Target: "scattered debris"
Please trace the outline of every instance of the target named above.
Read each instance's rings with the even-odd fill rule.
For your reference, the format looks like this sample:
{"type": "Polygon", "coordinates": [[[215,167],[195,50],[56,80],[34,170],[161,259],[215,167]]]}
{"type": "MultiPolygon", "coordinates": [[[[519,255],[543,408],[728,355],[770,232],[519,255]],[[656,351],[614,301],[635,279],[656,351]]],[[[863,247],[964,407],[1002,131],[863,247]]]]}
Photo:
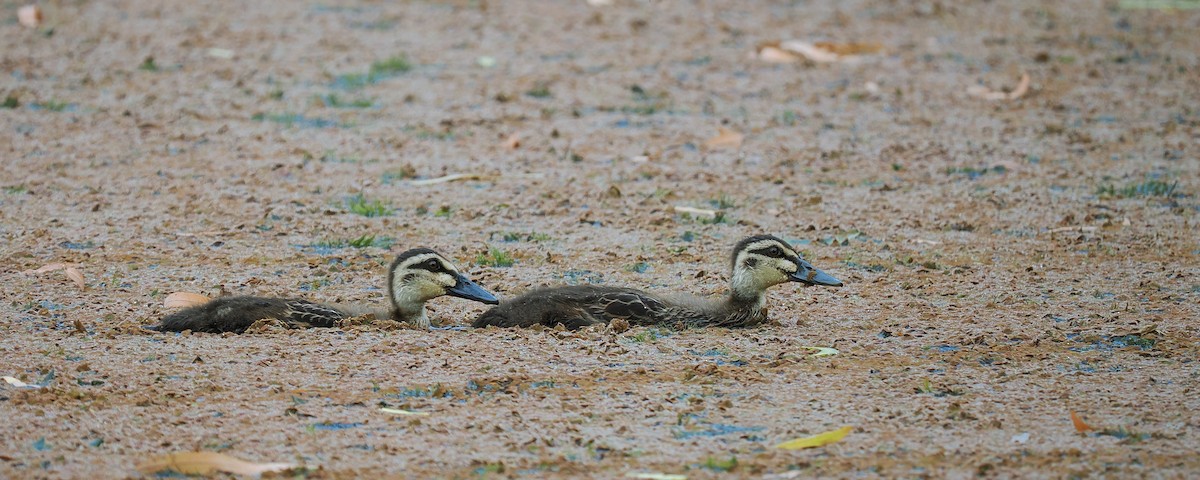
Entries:
{"type": "Polygon", "coordinates": [[[1083,421],[1082,419],[1075,411],[1070,412],[1070,417],[1077,433],[1084,433],[1088,431],[1094,431],[1095,429],[1083,421]]]}
{"type": "Polygon", "coordinates": [[[208,297],[201,294],[186,292],[176,292],[167,296],[164,300],[164,306],[167,308],[185,308],[204,304],[212,300],[208,297]]]}
{"type": "Polygon", "coordinates": [[[151,475],[159,472],[172,471],[187,475],[210,475],[216,472],[220,472],[241,475],[260,475],[270,472],[280,472],[295,469],[296,465],[285,463],[258,463],[250,462],[217,452],[201,451],[172,453],[156,458],[137,466],[137,470],[146,475],[151,475]]]}
{"type": "Polygon", "coordinates": [[[232,50],[220,48],[210,48],[206,50],[206,55],[212,58],[225,59],[232,59],[234,56],[234,51],[232,50]]]}
{"type": "Polygon", "coordinates": [[[651,472],[630,472],[625,475],[628,478],[651,480],[686,480],[688,476],[679,474],[670,474],[651,472]]]}
{"type": "Polygon", "coordinates": [[[384,408],[379,408],[381,412],[399,415],[418,416],[427,416],[430,414],[427,412],[421,412],[399,409],[383,407],[384,408]]]}
{"type": "Polygon", "coordinates": [[[816,350],[816,352],[809,355],[811,357],[819,357],[836,355],[840,353],[837,349],[832,348],[828,347],[806,346],[802,346],[798,348],[813,350],[816,350]]]}
{"type": "Polygon", "coordinates": [[[520,147],[521,143],[520,138],[520,132],[515,132],[505,138],[501,143],[502,147],[508,150],[514,150],[520,147]]]}
{"type": "Polygon", "coordinates": [[[81,289],[85,289],[86,285],[84,277],[82,272],[77,268],[73,266],[67,266],[64,271],[66,276],[70,279],[81,289]]]}
{"type": "Polygon", "coordinates": [[[825,432],[812,436],[792,440],[776,445],[776,448],[792,450],[819,447],[842,440],[854,427],[846,426],[839,429],[825,432]]]}
{"type": "Polygon", "coordinates": [[[740,148],[744,140],[744,135],[734,130],[723,127],[718,127],[718,135],[706,140],[704,144],[706,148],[711,149],[728,148],[735,149],[740,148]]]}
{"type": "Polygon", "coordinates": [[[1010,92],[1005,92],[991,89],[985,86],[979,85],[968,87],[967,91],[968,95],[986,100],[1015,100],[1020,98],[1028,92],[1030,85],[1030,77],[1027,73],[1023,73],[1017,87],[1010,92]]]}
{"type": "Polygon", "coordinates": [[[43,266],[37,269],[33,269],[22,271],[23,274],[33,274],[48,273],[63,270],[68,279],[72,280],[81,289],[87,288],[83,274],[74,263],[69,263],[55,262],[43,266]]]}
{"type": "Polygon", "coordinates": [[[1061,227],[1049,229],[1044,233],[1049,233],[1051,234],[1065,232],[1072,232],[1087,233],[1094,232],[1099,228],[1094,226],[1069,226],[1065,227],[1061,227]]]}
{"type": "Polygon", "coordinates": [[[410,185],[417,186],[435,185],[436,184],[447,183],[462,180],[487,180],[492,178],[495,176],[475,173],[459,173],[455,174],[451,174],[440,177],[409,181],[410,185]]]}
{"type": "Polygon", "coordinates": [[[27,5],[19,8],[17,12],[18,22],[25,27],[34,28],[38,27],[43,22],[43,13],[39,6],[35,5],[27,5]]]}
{"type": "Polygon", "coordinates": [[[1011,440],[1013,443],[1022,444],[1027,443],[1030,437],[1030,432],[1024,432],[1011,436],[1011,440]]]}
{"type": "Polygon", "coordinates": [[[676,213],[685,214],[708,218],[716,218],[718,212],[714,210],[697,208],[682,206],[674,206],[673,208],[676,213]]]}
{"type": "Polygon", "coordinates": [[[10,385],[15,388],[22,389],[38,389],[42,386],[28,384],[14,377],[8,376],[4,376],[3,380],[10,385]]]}
{"type": "Polygon", "coordinates": [[[773,63],[793,63],[805,60],[820,63],[853,62],[859,60],[864,55],[879,53],[883,50],[883,45],[876,43],[855,43],[809,42],[794,40],[760,43],[756,51],[757,59],[773,63]]]}

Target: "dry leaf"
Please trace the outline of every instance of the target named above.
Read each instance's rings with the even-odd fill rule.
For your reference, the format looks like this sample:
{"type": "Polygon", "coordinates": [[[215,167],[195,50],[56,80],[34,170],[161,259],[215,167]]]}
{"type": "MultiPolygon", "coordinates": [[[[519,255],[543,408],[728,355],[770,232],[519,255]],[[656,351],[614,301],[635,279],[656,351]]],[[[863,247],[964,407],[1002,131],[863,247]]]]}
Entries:
{"type": "Polygon", "coordinates": [[[1078,433],[1082,433],[1094,430],[1094,428],[1084,422],[1081,418],[1076,412],[1073,411],[1069,414],[1075,429],[1078,433]]]}
{"type": "Polygon", "coordinates": [[[857,43],[807,42],[796,40],[788,40],[779,42],[770,42],[759,44],[757,48],[757,56],[760,60],[776,63],[792,63],[805,59],[819,63],[849,62],[858,60],[862,55],[877,53],[883,51],[883,45],[875,43],[857,43]]]}
{"type": "Polygon", "coordinates": [[[742,144],[744,139],[744,135],[736,131],[719,126],[719,131],[718,135],[705,141],[705,147],[711,149],[724,148],[728,147],[734,149],[739,148],[742,144]]]}
{"type": "Polygon", "coordinates": [[[67,263],[55,262],[43,266],[37,269],[26,270],[21,273],[26,274],[35,274],[52,272],[64,269],[76,265],[72,263],[67,263]]]}
{"type": "Polygon", "coordinates": [[[35,5],[26,5],[18,9],[17,16],[20,24],[26,27],[35,28],[39,26],[43,20],[43,15],[39,6],[35,5]]]}
{"type": "Polygon", "coordinates": [[[27,384],[20,380],[10,376],[4,376],[3,380],[15,388],[28,389],[36,389],[41,388],[40,386],[27,384]]]}
{"type": "Polygon", "coordinates": [[[822,446],[839,441],[845,437],[852,429],[849,425],[839,429],[826,432],[808,437],[796,439],[776,445],[777,448],[792,450],[817,447],[822,446]]]}
{"type": "Polygon", "coordinates": [[[81,289],[85,289],[86,285],[83,273],[78,269],[72,266],[65,268],[65,273],[67,277],[71,280],[81,289]]]}
{"type": "Polygon", "coordinates": [[[1015,100],[1025,95],[1029,90],[1031,79],[1027,73],[1023,73],[1018,85],[1010,92],[997,91],[981,85],[975,85],[967,88],[968,95],[987,100],[1015,100]]]}
{"type": "Polygon", "coordinates": [[[814,46],[825,51],[833,53],[841,57],[880,53],[883,49],[883,45],[876,43],[859,43],[855,42],[845,43],[819,42],[814,42],[814,46]]]}
{"type": "Polygon", "coordinates": [[[801,346],[800,348],[812,350],[816,350],[816,352],[809,355],[812,357],[819,357],[836,355],[840,353],[839,351],[833,348],[826,347],[806,346],[801,346]]]}
{"type": "Polygon", "coordinates": [[[185,308],[204,304],[210,301],[209,297],[201,294],[185,292],[176,292],[167,296],[164,300],[164,306],[167,308],[185,308]]]}
{"type": "Polygon", "coordinates": [[[502,142],[502,145],[505,149],[514,150],[520,147],[520,132],[514,132],[514,133],[505,138],[502,142]]]}
{"type": "Polygon", "coordinates": [[[81,320],[75,319],[73,323],[75,329],[75,333],[86,334],[87,330],[85,326],[81,320]]]}
{"type": "Polygon", "coordinates": [[[757,49],[757,57],[761,60],[772,63],[794,63],[800,61],[803,57],[780,48],[778,42],[772,42],[774,43],[760,44],[757,49]]]}
{"type": "Polygon", "coordinates": [[[384,407],[379,410],[383,412],[399,415],[420,416],[427,416],[430,414],[426,412],[421,412],[399,409],[390,408],[384,407]]]}
{"type": "Polygon", "coordinates": [[[269,472],[277,472],[292,469],[296,465],[285,463],[257,463],[245,461],[231,456],[215,452],[203,451],[199,452],[184,452],[168,454],[137,466],[138,471],[146,475],[168,470],[187,475],[209,475],[215,472],[221,472],[239,475],[259,475],[269,472]]]}

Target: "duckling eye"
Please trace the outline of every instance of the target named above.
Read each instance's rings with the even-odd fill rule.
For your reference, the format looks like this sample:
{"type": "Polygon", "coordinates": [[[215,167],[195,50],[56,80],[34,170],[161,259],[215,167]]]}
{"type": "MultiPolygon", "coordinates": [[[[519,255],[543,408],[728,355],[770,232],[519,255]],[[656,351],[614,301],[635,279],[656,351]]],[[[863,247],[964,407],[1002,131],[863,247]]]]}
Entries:
{"type": "Polygon", "coordinates": [[[440,270],[440,265],[435,259],[429,259],[424,264],[425,269],[436,272],[440,270]]]}
{"type": "Polygon", "coordinates": [[[783,253],[781,249],[777,246],[772,246],[767,252],[769,256],[774,257],[782,257],[783,253]]]}

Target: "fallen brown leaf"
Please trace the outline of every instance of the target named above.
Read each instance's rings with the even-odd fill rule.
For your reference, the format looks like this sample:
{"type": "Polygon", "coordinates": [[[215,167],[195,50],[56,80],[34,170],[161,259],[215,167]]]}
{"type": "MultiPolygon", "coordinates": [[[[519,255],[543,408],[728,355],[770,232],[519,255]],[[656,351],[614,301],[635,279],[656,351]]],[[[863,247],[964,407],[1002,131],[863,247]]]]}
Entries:
{"type": "Polygon", "coordinates": [[[858,43],[808,42],[796,40],[787,40],[776,42],[767,42],[759,44],[756,49],[757,57],[761,60],[774,63],[791,63],[806,59],[813,62],[822,63],[847,62],[857,60],[863,55],[878,53],[883,51],[883,45],[876,43],[858,43]]]}
{"type": "Polygon", "coordinates": [[[72,263],[67,263],[55,262],[43,266],[37,269],[33,269],[22,271],[23,274],[35,274],[52,272],[64,269],[76,265],[72,263]]]}
{"type": "Polygon", "coordinates": [[[83,274],[78,268],[71,266],[65,268],[65,272],[66,276],[71,280],[81,289],[85,289],[86,287],[85,279],[83,274]]]}
{"type": "Polygon", "coordinates": [[[210,298],[201,294],[186,292],[176,292],[167,296],[164,300],[164,306],[167,308],[185,308],[204,304],[210,301],[210,298]]]}
{"type": "Polygon", "coordinates": [[[1084,422],[1081,418],[1075,411],[1070,412],[1070,417],[1074,426],[1075,430],[1079,433],[1083,433],[1094,430],[1091,426],[1084,422]]]}
{"type": "Polygon", "coordinates": [[[803,57],[794,53],[785,50],[780,47],[778,42],[772,42],[770,43],[760,44],[757,49],[757,58],[763,61],[774,63],[794,63],[802,60],[803,57]]]}
{"type": "Polygon", "coordinates": [[[726,148],[740,148],[744,140],[744,135],[736,131],[719,126],[719,131],[718,135],[705,141],[704,145],[709,149],[726,148]]]}
{"type": "Polygon", "coordinates": [[[182,452],[169,454],[156,458],[137,466],[137,470],[142,473],[148,475],[163,471],[173,471],[187,475],[209,475],[215,472],[221,472],[239,475],[259,475],[270,472],[277,472],[292,469],[296,465],[285,463],[257,463],[245,461],[231,456],[215,452],[200,451],[202,452],[182,452]]]}
{"type": "Polygon", "coordinates": [[[859,43],[855,42],[847,43],[819,42],[814,42],[814,46],[825,51],[830,52],[843,57],[848,56],[880,53],[883,49],[883,45],[876,43],[859,43]]]}
{"type": "Polygon", "coordinates": [[[8,376],[4,376],[3,379],[4,381],[15,388],[24,389],[35,389],[42,388],[38,385],[31,385],[24,382],[14,377],[8,376]]]}

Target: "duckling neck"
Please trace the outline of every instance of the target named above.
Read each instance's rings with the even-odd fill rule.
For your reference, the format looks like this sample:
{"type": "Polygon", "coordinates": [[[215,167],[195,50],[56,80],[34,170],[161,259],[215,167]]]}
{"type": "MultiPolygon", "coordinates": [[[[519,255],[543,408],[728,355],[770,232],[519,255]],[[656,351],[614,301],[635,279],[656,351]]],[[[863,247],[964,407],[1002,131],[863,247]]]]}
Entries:
{"type": "Polygon", "coordinates": [[[753,292],[753,293],[741,291],[735,289],[730,292],[727,298],[727,304],[732,310],[745,311],[752,311],[756,312],[765,309],[766,299],[763,292],[753,292]]]}
{"type": "Polygon", "coordinates": [[[708,316],[696,326],[746,327],[760,324],[767,319],[767,311],[765,305],[765,297],[764,293],[748,294],[734,289],[722,300],[712,306],[708,316]]]}
{"type": "Polygon", "coordinates": [[[418,328],[427,329],[430,327],[430,321],[426,315],[424,307],[424,300],[406,290],[398,290],[391,293],[392,309],[392,316],[394,320],[401,322],[406,322],[418,328]]]}

